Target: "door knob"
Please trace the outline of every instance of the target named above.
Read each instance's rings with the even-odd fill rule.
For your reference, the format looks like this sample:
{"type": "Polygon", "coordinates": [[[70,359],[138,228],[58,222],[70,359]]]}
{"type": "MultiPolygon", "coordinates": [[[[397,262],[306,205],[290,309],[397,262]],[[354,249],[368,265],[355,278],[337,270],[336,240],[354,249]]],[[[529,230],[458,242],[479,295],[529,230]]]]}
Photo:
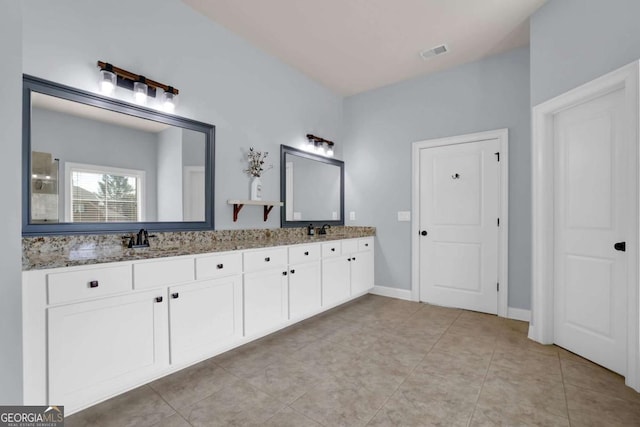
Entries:
{"type": "Polygon", "coordinates": [[[424,230],[419,233],[423,236],[427,236],[427,234],[428,234],[426,230],[424,230]]]}
{"type": "Polygon", "coordinates": [[[614,249],[618,251],[626,251],[626,242],[619,242],[614,244],[614,249]]]}

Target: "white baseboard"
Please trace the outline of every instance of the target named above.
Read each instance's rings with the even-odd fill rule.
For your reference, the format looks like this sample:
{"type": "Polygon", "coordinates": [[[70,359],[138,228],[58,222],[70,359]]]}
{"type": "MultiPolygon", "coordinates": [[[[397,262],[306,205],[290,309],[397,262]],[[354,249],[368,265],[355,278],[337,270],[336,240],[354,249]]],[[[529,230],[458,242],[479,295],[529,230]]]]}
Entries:
{"type": "Polygon", "coordinates": [[[531,311],[529,310],[510,307],[508,307],[507,316],[507,318],[517,320],[523,321],[530,322],[531,318],[531,311]]]}
{"type": "Polygon", "coordinates": [[[369,293],[376,295],[395,298],[400,299],[407,300],[411,301],[412,299],[411,290],[407,290],[383,286],[374,286],[369,293]]]}

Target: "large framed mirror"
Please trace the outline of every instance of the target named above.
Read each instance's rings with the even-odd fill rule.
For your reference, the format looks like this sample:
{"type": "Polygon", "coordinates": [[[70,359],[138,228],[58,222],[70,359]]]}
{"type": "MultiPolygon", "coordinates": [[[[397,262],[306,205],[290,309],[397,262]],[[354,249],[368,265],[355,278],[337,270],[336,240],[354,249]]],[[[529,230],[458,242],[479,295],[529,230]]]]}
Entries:
{"type": "Polygon", "coordinates": [[[281,227],[299,227],[311,224],[318,226],[325,224],[336,225],[344,225],[344,162],[287,146],[281,144],[281,199],[284,203],[281,209],[281,227]]]}
{"type": "Polygon", "coordinates": [[[23,80],[23,235],[34,235],[105,232],[129,232],[144,228],[156,231],[214,229],[214,126],[204,123],[160,112],[26,75],[23,80]]]}

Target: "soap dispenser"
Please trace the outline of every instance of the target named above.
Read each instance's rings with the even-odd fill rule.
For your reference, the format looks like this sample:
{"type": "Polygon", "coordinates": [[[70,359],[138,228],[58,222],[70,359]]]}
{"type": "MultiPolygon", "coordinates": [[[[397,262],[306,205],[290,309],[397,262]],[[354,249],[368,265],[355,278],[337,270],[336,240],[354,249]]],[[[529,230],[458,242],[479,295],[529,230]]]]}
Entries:
{"type": "Polygon", "coordinates": [[[314,224],[309,224],[307,228],[308,233],[308,236],[314,236],[315,234],[315,229],[313,225],[314,224]]]}

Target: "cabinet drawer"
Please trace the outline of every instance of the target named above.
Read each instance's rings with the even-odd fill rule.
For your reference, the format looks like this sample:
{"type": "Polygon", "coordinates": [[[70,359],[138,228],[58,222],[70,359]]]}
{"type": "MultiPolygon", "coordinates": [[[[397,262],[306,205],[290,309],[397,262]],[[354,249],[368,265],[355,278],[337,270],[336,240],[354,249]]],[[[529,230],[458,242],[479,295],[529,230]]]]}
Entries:
{"type": "Polygon", "coordinates": [[[374,243],[374,239],[372,238],[366,238],[362,239],[359,239],[358,244],[358,251],[360,252],[369,251],[373,249],[374,243]]]}
{"type": "Polygon", "coordinates": [[[56,304],[110,295],[130,291],[132,287],[131,265],[122,265],[120,266],[88,269],[48,274],[47,280],[48,300],[48,304],[56,304]]]}
{"type": "Polygon", "coordinates": [[[343,240],[342,243],[342,253],[346,255],[349,254],[354,253],[358,251],[358,239],[349,239],[347,240],[343,240]]]}
{"type": "Polygon", "coordinates": [[[323,243],[322,246],[322,256],[323,258],[327,258],[331,257],[338,256],[341,254],[341,242],[339,241],[335,241],[333,242],[323,243]]]}
{"type": "Polygon", "coordinates": [[[218,254],[196,258],[196,276],[198,280],[210,278],[214,278],[237,274],[241,274],[242,270],[242,257],[241,253],[226,253],[222,254],[218,254]]]}
{"type": "Polygon", "coordinates": [[[317,243],[312,245],[303,245],[293,246],[289,248],[289,264],[298,264],[308,262],[317,261],[320,257],[320,247],[317,243]]]}
{"type": "Polygon", "coordinates": [[[136,263],[133,268],[134,276],[134,289],[145,289],[158,287],[171,284],[175,284],[194,280],[194,262],[193,258],[180,258],[178,259],[163,259],[147,262],[136,263]]]}
{"type": "Polygon", "coordinates": [[[248,272],[280,267],[283,267],[287,265],[287,248],[278,248],[276,249],[272,249],[253,251],[244,253],[244,271],[248,272]]]}

